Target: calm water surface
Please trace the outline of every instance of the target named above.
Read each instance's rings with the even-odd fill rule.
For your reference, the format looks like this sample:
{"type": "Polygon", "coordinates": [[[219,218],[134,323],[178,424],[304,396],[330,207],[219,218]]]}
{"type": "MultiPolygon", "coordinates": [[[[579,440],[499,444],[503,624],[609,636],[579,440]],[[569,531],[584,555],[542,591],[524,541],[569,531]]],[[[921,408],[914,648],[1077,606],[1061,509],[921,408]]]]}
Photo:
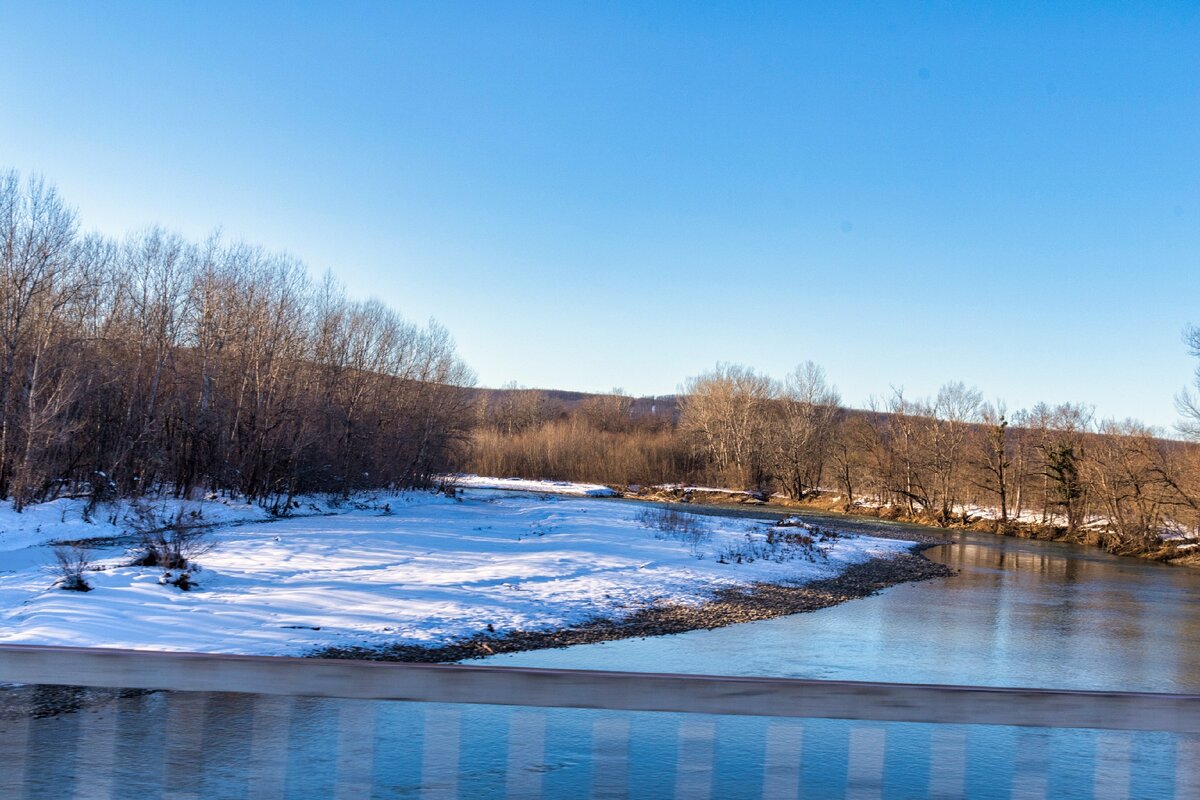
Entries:
{"type": "Polygon", "coordinates": [[[551,667],[1030,687],[1187,692],[1200,693],[1200,571],[1113,556],[1087,548],[973,533],[955,534],[953,543],[926,551],[926,556],[959,570],[956,577],[894,587],[878,595],[816,612],[708,631],[493,657],[488,663],[551,667]]]}

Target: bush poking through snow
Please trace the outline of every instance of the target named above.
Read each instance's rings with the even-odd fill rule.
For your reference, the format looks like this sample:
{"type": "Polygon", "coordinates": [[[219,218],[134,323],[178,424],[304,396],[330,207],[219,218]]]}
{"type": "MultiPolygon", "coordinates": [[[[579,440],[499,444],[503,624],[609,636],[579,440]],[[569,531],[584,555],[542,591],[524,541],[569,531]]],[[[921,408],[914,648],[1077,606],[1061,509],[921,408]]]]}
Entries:
{"type": "Polygon", "coordinates": [[[649,506],[639,510],[636,517],[639,523],[657,531],[656,538],[677,540],[688,544],[693,549],[708,541],[712,535],[708,526],[700,516],[668,507],[649,506]]]}
{"type": "Polygon", "coordinates": [[[185,570],[194,565],[195,559],[212,549],[213,543],[208,537],[208,530],[199,528],[172,527],[165,529],[161,529],[144,534],[142,538],[143,556],[139,564],[145,566],[155,566],[170,570],[185,570]]]}
{"type": "Polygon", "coordinates": [[[458,476],[452,475],[444,475],[434,485],[434,489],[435,493],[443,495],[447,497],[461,500],[458,476]]]}
{"type": "MultiPolygon", "coordinates": [[[[764,535],[747,533],[744,538],[744,542],[727,546],[718,554],[717,563],[730,564],[752,563],[757,560],[784,563],[800,559],[815,563],[820,559],[826,558],[827,554],[824,549],[817,546],[814,536],[807,533],[796,533],[776,526],[768,529],[764,535]]],[[[838,536],[821,534],[821,542],[838,536]]],[[[809,526],[797,526],[807,530],[809,526]]]]}
{"type": "Polygon", "coordinates": [[[84,574],[91,568],[91,552],[89,548],[77,544],[75,545],[62,545],[54,547],[55,564],[52,569],[59,577],[59,587],[64,590],[86,592],[92,589],[84,574]]]}
{"type": "Polygon", "coordinates": [[[195,559],[211,550],[214,545],[208,535],[208,529],[197,525],[199,517],[197,512],[186,512],[182,507],[174,517],[163,519],[151,506],[139,505],[135,510],[133,525],[139,536],[140,556],[133,562],[134,566],[160,567],[168,571],[176,570],[185,571],[194,565],[195,559]]]}
{"type": "Polygon", "coordinates": [[[176,574],[169,570],[164,573],[159,582],[161,585],[170,585],[175,586],[182,591],[188,591],[194,588],[198,585],[193,578],[190,570],[181,570],[176,574]]]}
{"type": "Polygon", "coordinates": [[[836,530],[822,527],[805,521],[799,517],[792,516],[775,523],[775,528],[785,528],[800,529],[806,532],[809,538],[822,542],[832,541],[840,538],[843,534],[836,530]]]}

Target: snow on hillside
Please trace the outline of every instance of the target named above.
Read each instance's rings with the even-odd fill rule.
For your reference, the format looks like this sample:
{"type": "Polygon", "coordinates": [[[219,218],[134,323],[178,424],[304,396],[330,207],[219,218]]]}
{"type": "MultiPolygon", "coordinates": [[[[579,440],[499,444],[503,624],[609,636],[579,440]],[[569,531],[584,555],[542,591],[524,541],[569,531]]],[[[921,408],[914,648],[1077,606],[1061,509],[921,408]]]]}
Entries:
{"type": "Polygon", "coordinates": [[[422,492],[389,497],[388,507],[265,523],[253,522],[214,531],[215,550],[200,558],[199,588],[186,592],[159,583],[161,570],[128,566],[125,548],[112,546],[97,552],[99,571],[87,575],[94,591],[82,593],[53,588],[54,578],[43,565],[53,560],[48,547],[29,548],[44,560],[0,567],[0,642],[269,654],[299,654],[321,646],[402,643],[435,644],[487,630],[546,629],[582,622],[594,616],[620,616],[653,603],[699,603],[720,587],[753,582],[807,580],[833,574],[850,564],[905,549],[907,543],[863,537],[837,538],[817,546],[825,550],[812,561],[801,558],[779,562],[763,558],[767,521],[704,516],[702,537],[675,537],[644,524],[646,504],[471,488],[459,500],[422,492]]]}

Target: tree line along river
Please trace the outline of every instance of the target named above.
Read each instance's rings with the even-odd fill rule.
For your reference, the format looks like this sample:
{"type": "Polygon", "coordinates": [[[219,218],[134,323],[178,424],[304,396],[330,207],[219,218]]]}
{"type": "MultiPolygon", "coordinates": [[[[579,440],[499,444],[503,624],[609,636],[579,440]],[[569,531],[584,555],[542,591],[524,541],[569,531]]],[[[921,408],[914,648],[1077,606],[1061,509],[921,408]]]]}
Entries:
{"type": "MultiPolygon", "coordinates": [[[[280,797],[334,796],[340,787],[357,787],[363,797],[505,797],[509,796],[912,797],[964,794],[973,797],[1185,797],[1177,762],[1181,754],[1200,754],[1196,742],[1165,734],[796,720],[388,703],[155,693],[116,699],[77,712],[30,720],[23,734],[30,757],[21,775],[7,774],[0,786],[13,796],[46,797],[127,795],[135,786],[150,796],[257,797],[266,786],[280,797]],[[96,775],[115,765],[117,776],[89,784],[89,764],[96,775]],[[264,752],[275,752],[279,765],[264,772],[264,752]]],[[[1052,688],[1200,693],[1200,571],[1117,557],[1082,547],[972,533],[951,533],[949,543],[925,552],[958,572],[950,578],[896,586],[874,596],[809,613],[711,630],[496,656],[491,664],[587,669],[1052,688]]],[[[862,531],[899,529],[893,522],[829,520],[862,531]]]]}

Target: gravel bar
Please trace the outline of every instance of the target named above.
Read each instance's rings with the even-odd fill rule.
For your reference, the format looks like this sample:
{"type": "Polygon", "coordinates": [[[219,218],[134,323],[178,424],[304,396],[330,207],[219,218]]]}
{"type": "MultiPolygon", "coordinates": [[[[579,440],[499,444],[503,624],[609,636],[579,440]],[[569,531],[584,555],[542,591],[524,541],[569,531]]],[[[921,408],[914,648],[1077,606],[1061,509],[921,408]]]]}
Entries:
{"type": "Polygon", "coordinates": [[[945,577],[955,574],[950,567],[926,559],[920,551],[947,543],[946,539],[925,536],[909,552],[874,559],[852,566],[835,577],[795,585],[759,583],[744,587],[723,589],[702,606],[675,605],[647,607],[621,619],[600,619],[558,630],[514,631],[501,634],[478,634],[439,646],[395,645],[376,647],[332,647],[309,654],[314,657],[431,663],[447,663],[486,657],[491,655],[670,634],[706,629],[818,610],[872,595],[893,585],[945,577]]]}

